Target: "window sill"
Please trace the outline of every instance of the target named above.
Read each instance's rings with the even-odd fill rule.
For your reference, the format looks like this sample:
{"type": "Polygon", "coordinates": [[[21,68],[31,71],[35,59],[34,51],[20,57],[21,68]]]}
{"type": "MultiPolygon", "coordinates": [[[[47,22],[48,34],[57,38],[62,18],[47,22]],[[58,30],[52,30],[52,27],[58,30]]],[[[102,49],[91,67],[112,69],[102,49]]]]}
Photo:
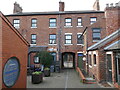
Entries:
{"type": "Polygon", "coordinates": [[[36,44],[30,44],[31,48],[33,46],[36,46],[36,44]]]}
{"type": "Polygon", "coordinates": [[[79,27],[84,27],[82,26],[76,26],[79,27]]]}
{"type": "Polygon", "coordinates": [[[50,45],[58,45],[56,44],[47,44],[50,45]]]}
{"type": "Polygon", "coordinates": [[[20,29],[20,27],[13,27],[16,29],[20,29]]]}
{"type": "Polygon", "coordinates": [[[36,27],[30,27],[34,29],[34,28],[38,28],[36,27]]]}
{"type": "Polygon", "coordinates": [[[51,28],[58,28],[56,27],[48,27],[51,28]]]}
{"type": "Polygon", "coordinates": [[[74,45],[72,44],[63,44],[66,45],[74,45]]]}
{"type": "Polygon", "coordinates": [[[63,26],[66,28],[70,28],[74,26],[72,26],[63,26]]]}
{"type": "Polygon", "coordinates": [[[90,66],[89,64],[89,68],[92,68],[91,64],[90,66]]]}
{"type": "Polygon", "coordinates": [[[94,66],[97,66],[95,63],[94,66]]]}

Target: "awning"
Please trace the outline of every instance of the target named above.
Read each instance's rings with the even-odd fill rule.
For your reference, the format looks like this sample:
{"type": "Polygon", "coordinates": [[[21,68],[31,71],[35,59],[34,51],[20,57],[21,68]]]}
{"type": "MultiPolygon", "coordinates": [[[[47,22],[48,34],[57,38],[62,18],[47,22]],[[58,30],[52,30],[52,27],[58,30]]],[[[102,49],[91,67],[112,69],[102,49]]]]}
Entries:
{"type": "Polygon", "coordinates": [[[28,53],[35,52],[43,51],[47,51],[47,46],[33,46],[28,48],[28,53]]]}

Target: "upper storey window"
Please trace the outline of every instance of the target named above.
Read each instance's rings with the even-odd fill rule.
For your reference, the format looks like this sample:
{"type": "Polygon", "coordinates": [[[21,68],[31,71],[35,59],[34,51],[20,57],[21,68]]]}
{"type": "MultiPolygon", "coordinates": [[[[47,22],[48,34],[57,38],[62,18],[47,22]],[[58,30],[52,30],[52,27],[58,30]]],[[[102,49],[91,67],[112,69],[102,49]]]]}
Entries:
{"type": "Polygon", "coordinates": [[[93,40],[94,42],[98,42],[101,38],[101,29],[99,28],[94,28],[92,29],[93,33],[93,40]]]}
{"type": "Polygon", "coordinates": [[[72,26],[72,19],[70,18],[66,18],[65,21],[65,26],[69,27],[72,26]]]}
{"type": "Polygon", "coordinates": [[[20,20],[18,19],[14,19],[13,22],[13,26],[18,29],[19,27],[20,29],[20,20]]]}
{"type": "Polygon", "coordinates": [[[31,28],[37,28],[37,19],[32,19],[31,22],[31,28]]]}
{"type": "Polygon", "coordinates": [[[56,18],[50,18],[49,21],[49,27],[56,27],[57,26],[56,23],[56,18]]]}
{"type": "Polygon", "coordinates": [[[77,21],[77,26],[82,26],[82,18],[78,18],[77,21]]]}
{"type": "Polygon", "coordinates": [[[90,24],[92,24],[96,22],[97,20],[97,18],[95,17],[91,17],[90,20],[90,24]]]}

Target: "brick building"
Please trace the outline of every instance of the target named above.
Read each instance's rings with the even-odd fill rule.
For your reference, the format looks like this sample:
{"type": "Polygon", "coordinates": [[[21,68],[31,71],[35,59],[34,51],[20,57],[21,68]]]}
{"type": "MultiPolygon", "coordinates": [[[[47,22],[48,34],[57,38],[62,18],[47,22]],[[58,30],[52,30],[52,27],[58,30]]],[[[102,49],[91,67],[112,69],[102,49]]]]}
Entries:
{"type": "Polygon", "coordinates": [[[59,61],[60,63],[61,68],[74,68],[79,67],[83,73],[86,72],[90,76],[94,78],[99,82],[104,81],[106,81],[115,85],[118,86],[119,80],[119,57],[120,49],[119,45],[120,36],[119,38],[120,19],[119,15],[120,11],[120,3],[116,3],[116,5],[111,4],[106,6],[105,11],[99,11],[100,9],[99,4],[99,0],[96,0],[93,6],[94,10],[80,11],[64,11],[64,6],[65,6],[64,2],[59,2],[59,11],[49,12],[30,12],[28,13],[22,12],[22,9],[19,4],[15,3],[14,6],[14,13],[6,16],[13,25],[23,36],[30,44],[29,52],[28,53],[29,57],[28,62],[28,66],[32,64],[34,64],[34,57],[35,53],[42,50],[46,50],[50,52],[54,57],[54,61],[59,61]]]}
{"type": "MultiPolygon", "coordinates": [[[[65,6],[64,2],[59,2],[59,11],[47,12],[30,12],[28,13],[22,12],[22,8],[16,2],[14,5],[14,13],[6,16],[16,29],[18,29],[18,30],[30,44],[30,49],[32,48],[36,48],[40,50],[44,48],[44,50],[46,50],[52,53],[54,57],[54,61],[60,61],[60,64],[61,68],[74,68],[78,65],[77,60],[78,60],[78,56],[81,55],[83,56],[83,36],[82,38],[80,37],[85,28],[90,25],[101,19],[101,17],[104,17],[104,13],[103,11],[99,11],[99,2],[100,1],[96,0],[94,7],[95,10],[81,11],[64,11],[64,6],[65,6]]],[[[34,58],[33,58],[35,54],[34,51],[36,51],[36,49],[32,49],[34,53],[30,53],[29,58],[30,56],[29,65],[30,65],[34,63],[34,58]]]]}
{"type": "Polygon", "coordinates": [[[16,30],[5,16],[0,12],[0,53],[1,51],[0,56],[0,89],[3,88],[8,88],[6,87],[11,88],[9,87],[16,88],[26,88],[27,68],[26,70],[27,66],[28,50],[29,43],[28,45],[28,43],[22,36],[18,31],[19,30],[16,30]]]}
{"type": "Polygon", "coordinates": [[[119,57],[120,51],[120,32],[119,27],[120,29],[120,21],[119,23],[120,16],[119,18],[120,8],[119,3],[114,4],[116,5],[111,4],[107,4],[105,10],[104,17],[100,20],[90,26],[86,28],[82,35],[87,39],[84,39],[85,44],[84,45],[83,49],[86,60],[85,62],[85,66],[84,68],[85,70],[89,75],[90,76],[94,78],[99,82],[105,81],[109,83],[113,84],[118,87],[120,81],[119,80],[119,72],[120,62],[119,64],[120,55],[119,57]],[[90,42],[91,41],[93,42],[90,42]]]}

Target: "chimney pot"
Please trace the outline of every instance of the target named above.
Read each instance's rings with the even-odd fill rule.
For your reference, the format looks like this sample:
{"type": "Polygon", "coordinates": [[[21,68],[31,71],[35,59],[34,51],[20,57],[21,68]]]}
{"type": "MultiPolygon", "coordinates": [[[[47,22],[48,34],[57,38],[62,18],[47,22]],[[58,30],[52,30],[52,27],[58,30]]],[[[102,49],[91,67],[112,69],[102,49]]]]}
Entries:
{"type": "Polygon", "coordinates": [[[111,2],[110,7],[113,7],[113,3],[112,4],[111,2]]]}
{"type": "Polygon", "coordinates": [[[106,7],[109,7],[109,4],[106,4],[106,7]]]}
{"type": "Polygon", "coordinates": [[[119,5],[119,3],[116,3],[115,6],[118,7],[119,5]]]}

